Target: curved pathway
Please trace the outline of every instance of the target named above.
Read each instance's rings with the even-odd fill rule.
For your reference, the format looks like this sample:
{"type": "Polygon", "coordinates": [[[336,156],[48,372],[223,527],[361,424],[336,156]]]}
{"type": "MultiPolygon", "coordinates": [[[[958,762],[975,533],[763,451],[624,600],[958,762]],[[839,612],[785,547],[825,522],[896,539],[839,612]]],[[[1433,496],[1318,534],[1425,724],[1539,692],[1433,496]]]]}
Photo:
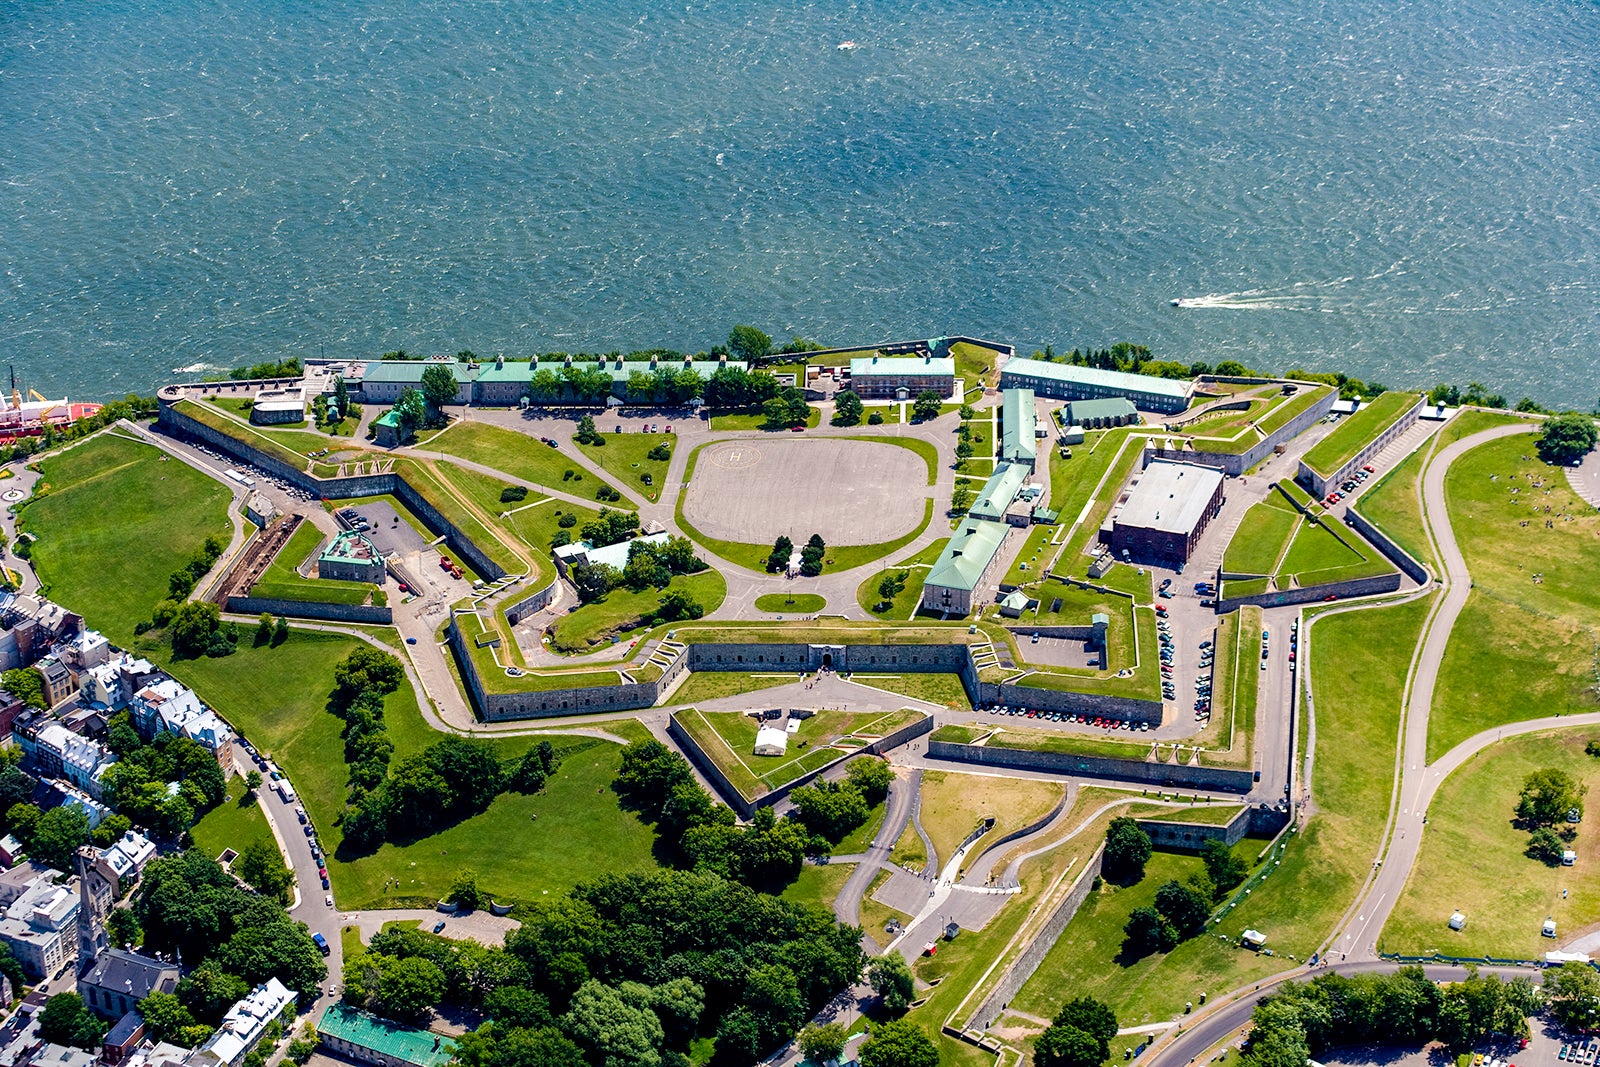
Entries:
{"type": "MultiPolygon", "coordinates": [[[[906,774],[897,773],[890,790],[883,822],[866,852],[858,857],[856,865],[835,900],[834,911],[839,920],[848,925],[860,925],[860,903],[879,871],[890,868],[889,860],[895,845],[904,831],[919,796],[922,773],[921,769],[912,769],[906,774]]],[[[833,862],[839,862],[846,857],[835,857],[833,862]]],[[[870,952],[877,947],[874,940],[870,952]]],[[[872,938],[869,931],[864,938],[872,938]]]]}
{"type": "Polygon", "coordinates": [[[1501,437],[1529,433],[1531,427],[1514,425],[1492,428],[1454,442],[1434,455],[1425,470],[1422,487],[1422,515],[1436,546],[1444,594],[1427,624],[1416,657],[1406,701],[1395,814],[1385,844],[1375,861],[1377,871],[1357,906],[1356,917],[1333,942],[1333,950],[1365,960],[1376,957],[1376,941],[1404,886],[1418,855],[1426,806],[1441,777],[1429,774],[1426,763],[1428,728],[1438,678],[1452,630],[1471,593],[1471,577],[1452,528],[1445,496],[1445,482],[1450,466],[1464,453],[1501,437]]]}

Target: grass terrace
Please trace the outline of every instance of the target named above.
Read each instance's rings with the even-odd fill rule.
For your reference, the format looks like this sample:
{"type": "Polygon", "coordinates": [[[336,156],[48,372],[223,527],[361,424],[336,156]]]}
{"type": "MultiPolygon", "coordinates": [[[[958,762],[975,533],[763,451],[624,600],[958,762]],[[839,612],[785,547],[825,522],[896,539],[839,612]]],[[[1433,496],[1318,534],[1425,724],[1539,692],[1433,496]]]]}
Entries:
{"type": "Polygon", "coordinates": [[[618,635],[638,628],[643,618],[654,616],[660,609],[663,598],[670,592],[680,591],[689,595],[708,613],[719,607],[726,595],[726,579],[714,568],[709,567],[695,574],[674,576],[666,588],[635,591],[620,586],[599,599],[578,606],[555,623],[551,643],[556,651],[570,653],[593,651],[596,647],[615,642],[618,635]]]}
{"type": "Polygon", "coordinates": [[[793,673],[769,674],[721,672],[691,672],[672,694],[671,702],[675,704],[694,704],[758,691],[795,682],[798,677],[793,673]]]}
{"type": "Polygon", "coordinates": [[[492,513],[472,498],[487,493],[489,484],[495,485],[494,496],[498,501],[498,483],[481,475],[447,463],[423,460],[399,459],[396,463],[396,470],[414,490],[491,560],[511,575],[540,573],[542,563],[509,544],[513,538],[499,529],[492,513]]]}
{"type": "Polygon", "coordinates": [[[1308,451],[1301,461],[1324,477],[1335,473],[1348,463],[1368,444],[1396,423],[1420,398],[1420,394],[1390,391],[1383,393],[1351,415],[1340,420],[1336,428],[1308,451]]]}
{"type": "Polygon", "coordinates": [[[301,577],[297,568],[315,553],[326,535],[310,522],[303,522],[250,591],[252,596],[303,602],[319,602],[361,606],[370,599],[379,604],[387,603],[385,593],[372,583],[301,577]]]}
{"type": "Polygon", "coordinates": [[[960,676],[952,673],[871,674],[852,672],[851,680],[857,683],[896,693],[929,703],[956,709],[969,709],[971,702],[960,676]]]}
{"type": "Polygon", "coordinates": [[[952,723],[946,723],[935,730],[929,737],[929,741],[937,741],[955,744],[970,744],[982,737],[988,736],[993,731],[987,727],[981,726],[970,726],[952,723]]]}
{"type": "Polygon", "coordinates": [[[1062,461],[1057,451],[1050,459],[1051,492],[1049,506],[1059,511],[1061,520],[1071,531],[1051,568],[1077,575],[1083,574],[1088,566],[1087,547],[1108,515],[1121,489],[1141,461],[1145,438],[1131,435],[1123,428],[1103,432],[1095,441],[1093,452],[1085,457],[1081,447],[1073,449],[1073,459],[1062,461]],[[1081,457],[1092,461],[1074,468],[1081,457]],[[1064,463],[1066,470],[1058,474],[1058,466],[1064,463]]]}
{"type": "Polygon", "coordinates": [[[1055,549],[1051,542],[1052,535],[1061,529],[1055,526],[1036,525],[1031,528],[1019,553],[1002,580],[1002,585],[1019,586],[1038,579],[1054,559],[1055,549]]]}
{"type": "Polygon", "coordinates": [[[662,433],[612,433],[601,435],[602,445],[574,442],[579,451],[631,491],[652,502],[657,501],[671,461],[650,459],[647,453],[660,446],[666,446],[671,451],[676,451],[678,435],[662,433]],[[641,478],[647,474],[651,484],[645,484],[641,478]]]}
{"type": "Polygon", "coordinates": [[[955,359],[956,377],[965,379],[969,391],[975,386],[993,386],[997,380],[998,374],[996,368],[999,353],[988,347],[963,341],[953,343],[950,347],[950,354],[955,359]]]}
{"type": "Polygon", "coordinates": [[[41,476],[34,497],[19,507],[18,530],[37,536],[30,553],[45,595],[83,615],[88,624],[125,648],[132,641],[135,624],[149,617],[152,605],[169,595],[168,576],[194,555],[211,533],[228,542],[233,530],[227,514],[232,494],[224,485],[152,446],[104,431],[37,463],[41,476]]]}
{"type": "MultiPolygon", "coordinates": [[[[457,421],[446,430],[422,442],[421,448],[437,451],[491,467],[517,480],[578,495],[592,496],[595,485],[608,485],[559,449],[540,442],[537,437],[482,422],[457,421]],[[585,480],[573,484],[580,477],[585,480]]],[[[626,498],[617,507],[629,507],[626,498]]],[[[537,429],[537,424],[530,424],[530,431],[537,429]]]]}
{"type": "Polygon", "coordinates": [[[985,818],[994,820],[991,828],[975,842],[967,854],[968,861],[980,855],[985,841],[997,840],[1042,818],[1060,803],[1065,795],[1065,783],[1061,782],[974,774],[940,770],[924,770],[919,802],[919,819],[933,844],[942,866],[952,858],[960,844],[985,818]]]}
{"type": "Polygon", "coordinates": [[[235,439],[295,469],[303,471],[309,469],[309,462],[303,451],[297,451],[235,419],[221,413],[208,405],[185,399],[175,403],[174,409],[208,427],[235,439]]]}
{"type": "Polygon", "coordinates": [[[674,718],[748,801],[756,799],[861,748],[868,740],[883,736],[926,717],[924,713],[909,709],[889,713],[822,710],[801,721],[798,731],[789,735],[789,749],[783,756],[771,757],[753,755],[759,724],[755,718],[740,712],[703,712],[693,707],[676,712],[674,718]]]}
{"type": "Polygon", "coordinates": [[[941,538],[917,554],[872,575],[863,581],[857,591],[857,603],[866,611],[881,619],[909,620],[917,613],[927,573],[947,545],[949,538],[941,538]],[[905,587],[880,610],[881,599],[878,590],[884,575],[901,571],[909,571],[905,587]]]}
{"type": "Polygon", "coordinates": [[[1184,809],[1169,809],[1157,814],[1145,816],[1146,821],[1192,824],[1199,825],[1227,825],[1244,809],[1237,805],[1197,805],[1184,809]]]}
{"type": "Polygon", "coordinates": [[[1334,391],[1332,386],[1324,385],[1311,385],[1302,383],[1294,396],[1281,403],[1258,422],[1257,427],[1264,436],[1271,434],[1317,404],[1322,399],[1334,391]]]}
{"type": "Polygon", "coordinates": [[[1276,572],[1278,563],[1301,521],[1301,516],[1278,494],[1270,492],[1265,499],[1248,510],[1226,549],[1222,569],[1230,573],[1269,575],[1276,572]]]}
{"type": "Polygon", "coordinates": [[[469,653],[485,692],[500,694],[507,693],[546,692],[560,689],[591,688],[619,684],[623,681],[617,670],[524,670],[513,652],[507,650],[513,645],[504,639],[499,630],[471,612],[458,612],[454,617],[461,630],[469,653]],[[510,665],[521,673],[509,676],[504,665],[510,665]],[[498,648],[484,642],[500,641],[498,648]]]}

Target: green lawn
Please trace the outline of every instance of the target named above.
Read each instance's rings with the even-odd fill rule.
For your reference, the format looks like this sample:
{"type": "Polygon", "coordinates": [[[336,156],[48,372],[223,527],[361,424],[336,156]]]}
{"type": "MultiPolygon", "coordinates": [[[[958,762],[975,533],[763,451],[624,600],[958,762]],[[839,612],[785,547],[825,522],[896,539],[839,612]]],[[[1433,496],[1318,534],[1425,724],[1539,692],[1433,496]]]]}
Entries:
{"type": "Polygon", "coordinates": [[[876,617],[885,619],[906,620],[913,617],[920,603],[925,579],[929,569],[943,551],[949,538],[941,538],[914,556],[884,570],[875,573],[862,582],[857,591],[858,604],[876,617]],[[886,605],[878,591],[884,575],[908,571],[905,585],[886,605]]]}
{"type": "Polygon", "coordinates": [[[851,680],[877,688],[897,693],[931,703],[954,708],[969,708],[972,704],[959,675],[951,673],[884,675],[852,672],[851,680]]]}
{"type": "Polygon", "coordinates": [[[1516,435],[1479,447],[1461,457],[1446,475],[1445,489],[1451,522],[1473,580],[1473,592],[1447,646],[1430,720],[1428,752],[1430,761],[1471,734],[1504,722],[1594,709],[1594,620],[1600,613],[1600,595],[1593,577],[1600,572],[1600,515],[1571,492],[1563,473],[1532,458],[1532,438],[1516,435]]]}
{"type": "Polygon", "coordinates": [[[510,575],[538,569],[531,559],[526,559],[507,540],[512,536],[491,528],[494,512],[470,502],[474,494],[482,495],[485,477],[449,463],[399,459],[395,469],[419,495],[436,509],[481,551],[510,575]]]}
{"type": "MultiPolygon", "coordinates": [[[[242,776],[229,777],[227,798],[192,827],[191,831],[196,847],[209,857],[215,858],[229,847],[240,853],[249,845],[259,841],[276,847],[257,798],[245,799],[245,784],[242,776]]],[[[271,803],[272,795],[263,787],[260,795],[271,803]]]]}
{"type": "Polygon", "coordinates": [[[149,445],[104,432],[41,463],[40,488],[49,490],[22,506],[17,526],[39,538],[32,548],[32,562],[49,598],[83,615],[89,625],[124,647],[132,640],[135,624],[149,617],[152,605],[168,595],[168,576],[192,556],[211,533],[227,542],[233,530],[227,516],[231,493],[218,482],[149,445]]]}
{"type": "Polygon", "coordinates": [[[1286,585],[1289,576],[1348,567],[1363,562],[1365,557],[1342,540],[1342,531],[1338,535],[1326,524],[1306,521],[1301,523],[1280,568],[1279,581],[1280,588],[1286,585]]]}
{"type": "Polygon", "coordinates": [[[1002,581],[1003,585],[1018,586],[1038,579],[1053,560],[1056,550],[1049,542],[1058,527],[1035,524],[1030,530],[1022,547],[1002,581]]]}
{"type": "Polygon", "coordinates": [[[1060,462],[1058,456],[1052,456],[1050,508],[1060,511],[1060,521],[1070,527],[1083,512],[1085,504],[1093,501],[1082,523],[1061,550],[1053,567],[1059,571],[1082,576],[1088,565],[1085,549],[1114,504],[1118,489],[1128,480],[1143,453],[1143,439],[1132,439],[1124,428],[1105,432],[1099,436],[1092,456],[1085,456],[1081,445],[1073,449],[1074,458],[1065,462],[1070,466],[1084,459],[1090,460],[1076,470],[1063,494],[1058,494],[1055,466],[1060,462]],[[1109,449],[1116,449],[1111,454],[1102,456],[1109,449]]]}
{"type": "Polygon", "coordinates": [[[1269,435],[1311,407],[1320,399],[1332,391],[1332,387],[1324,385],[1310,386],[1302,384],[1297,394],[1286,402],[1280,404],[1259,421],[1257,427],[1263,435],[1269,435]]]}
{"type": "Polygon", "coordinates": [[[705,713],[691,707],[676,714],[679,723],[746,797],[752,800],[846,754],[846,749],[831,746],[850,736],[881,736],[922,717],[921,713],[907,710],[888,713],[823,710],[804,720],[797,732],[790,735],[787,752],[781,756],[755,756],[753,750],[759,727],[755,719],[740,712],[705,713]]]}
{"type": "Polygon", "coordinates": [[[1496,426],[1517,423],[1529,424],[1526,418],[1510,414],[1475,410],[1462,412],[1453,418],[1426,443],[1389,472],[1380,476],[1378,482],[1359,497],[1355,506],[1360,513],[1383,529],[1386,534],[1416,559],[1430,566],[1436,566],[1432,548],[1428,543],[1422,520],[1419,484],[1423,468],[1434,453],[1457,440],[1496,426]]]}
{"type": "MultiPolygon", "coordinates": [[[[715,432],[759,430],[771,432],[782,432],[790,430],[788,426],[773,426],[768,424],[765,414],[758,410],[756,411],[714,415],[710,419],[710,429],[715,432]]],[[[820,422],[820,408],[812,406],[805,424],[807,428],[816,428],[820,422]]]]}
{"type": "MultiPolygon", "coordinates": [[[[480,463],[532,484],[590,497],[598,479],[558,449],[538,441],[536,437],[481,422],[457,422],[444,432],[427,440],[423,447],[480,463]],[[563,478],[568,470],[587,479],[579,490],[563,478]]],[[[617,506],[627,506],[625,501],[617,506]]]]}
{"type": "Polygon", "coordinates": [[[791,683],[797,680],[797,674],[744,674],[729,672],[692,672],[672,695],[671,699],[674,704],[694,704],[720,698],[733,696],[791,683]]]}
{"type": "Polygon", "coordinates": [[[1600,785],[1600,761],[1584,753],[1584,744],[1596,733],[1591,729],[1518,737],[1497,744],[1479,754],[1444,783],[1430,806],[1422,851],[1381,937],[1383,951],[1536,959],[1555,944],[1541,936],[1541,923],[1548,917],[1557,921],[1558,940],[1563,941],[1600,920],[1600,880],[1592,876],[1600,860],[1600,833],[1595,830],[1596,815],[1588,813],[1570,847],[1578,853],[1576,867],[1548,866],[1523,854],[1530,834],[1512,824],[1522,780],[1532,771],[1558,767],[1594,793],[1600,785]],[[1468,917],[1463,931],[1448,930],[1447,919],[1457,908],[1468,917]]]}
{"type": "Polygon", "coordinates": [[[251,447],[275,458],[297,470],[307,470],[309,465],[306,452],[330,446],[327,437],[317,437],[315,446],[298,439],[314,437],[299,431],[285,431],[295,436],[291,444],[305,446],[299,450],[278,439],[280,435],[268,435],[230,417],[210,406],[185,399],[174,405],[174,409],[202,424],[247,444],[251,447]]]}
{"type": "Polygon", "coordinates": [[[1222,569],[1230,573],[1269,575],[1274,573],[1286,547],[1302,517],[1274,494],[1270,494],[1265,500],[1252,506],[1246,513],[1226,549],[1222,569]]]}
{"type": "Polygon", "coordinates": [[[826,605],[826,599],[818,594],[802,593],[774,593],[756,597],[755,608],[761,611],[786,614],[809,614],[822,610],[826,605]]]}
{"type": "Polygon", "coordinates": [[[577,449],[608,473],[620,484],[653,502],[658,500],[671,459],[651,460],[647,454],[654,449],[663,445],[673,452],[676,448],[678,435],[657,433],[614,433],[601,435],[602,445],[578,443],[577,449]],[[646,486],[640,475],[649,475],[652,483],[646,486]]]}
{"type": "Polygon", "coordinates": [[[993,385],[997,377],[996,368],[997,354],[994,350],[968,342],[955,342],[950,347],[950,354],[955,360],[956,376],[965,379],[969,388],[976,384],[993,385]]]}
{"type": "Polygon", "coordinates": [[[854,869],[854,863],[834,863],[818,865],[807,863],[802,866],[799,876],[779,894],[784,900],[813,905],[831,914],[834,902],[854,869]]]}
{"type": "Polygon", "coordinates": [[[1390,391],[1382,394],[1364,406],[1355,414],[1341,419],[1336,428],[1305,454],[1302,462],[1321,475],[1330,475],[1339,470],[1363,448],[1399,420],[1406,410],[1415,405],[1419,398],[1419,394],[1390,391]]]}
{"type": "Polygon", "coordinates": [[[580,606],[556,621],[551,644],[557,651],[577,653],[593,650],[595,646],[609,643],[612,636],[637,627],[641,618],[659,610],[662,599],[667,593],[680,590],[688,594],[708,613],[719,607],[726,594],[726,581],[716,569],[708,568],[696,574],[675,576],[664,590],[648,588],[639,593],[620,586],[599,599],[580,606]]]}
{"type": "Polygon", "coordinates": [[[251,588],[251,595],[302,602],[325,602],[359,605],[378,592],[375,584],[316,578],[314,567],[311,578],[302,578],[296,569],[316,551],[324,536],[320,530],[309,522],[303,522],[280,551],[262,576],[251,588]]]}
{"type": "MultiPolygon", "coordinates": [[[[1024,587],[1027,593],[1038,600],[1038,605],[1015,620],[996,619],[1014,626],[1085,626],[1090,624],[1094,614],[1107,614],[1107,670],[1114,671],[1133,666],[1139,659],[1135,646],[1134,607],[1130,598],[1053,580],[1024,587]]],[[[1147,613],[1144,624],[1153,631],[1154,623],[1147,613]]],[[[1025,660],[1028,645],[1018,643],[1025,660]]]]}

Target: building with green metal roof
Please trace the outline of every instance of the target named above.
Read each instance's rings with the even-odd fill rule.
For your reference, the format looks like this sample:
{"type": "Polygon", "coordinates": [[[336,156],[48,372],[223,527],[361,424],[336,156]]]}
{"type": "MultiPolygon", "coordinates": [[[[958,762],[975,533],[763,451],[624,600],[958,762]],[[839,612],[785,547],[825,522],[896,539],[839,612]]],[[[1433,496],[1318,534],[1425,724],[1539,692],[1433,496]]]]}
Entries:
{"type": "Polygon", "coordinates": [[[1027,479],[1029,468],[1024,464],[1001,463],[980,491],[976,500],[969,510],[969,514],[976,519],[995,521],[1004,521],[1008,510],[1027,479]]]}
{"type": "Polygon", "coordinates": [[[1002,392],[1000,458],[1005,461],[1025,465],[1031,471],[1035,469],[1037,454],[1037,419],[1034,392],[1030,389],[1008,389],[1002,392]]]}
{"type": "Polygon", "coordinates": [[[1142,409],[1165,413],[1181,412],[1188,407],[1193,382],[1031,359],[1012,359],[1002,367],[1000,388],[1031,388],[1041,396],[1069,400],[1124,397],[1142,409]]]}
{"type": "Polygon", "coordinates": [[[855,358],[850,361],[850,388],[861,397],[914,400],[921,392],[930,390],[947,399],[954,394],[955,362],[954,357],[912,356],[889,356],[876,354],[869,357],[855,358]]]}
{"type": "Polygon", "coordinates": [[[351,381],[352,388],[359,385],[363,401],[370,403],[393,403],[406,388],[420,388],[423,372],[431,366],[443,366],[450,370],[457,382],[458,391],[455,403],[464,404],[471,400],[473,384],[479,370],[479,366],[454,360],[431,360],[427,361],[368,361],[357,382],[351,381]]]}
{"type": "Polygon", "coordinates": [[[963,616],[973,611],[974,599],[1006,538],[1009,528],[1005,523],[969,518],[963,520],[931,568],[925,581],[921,603],[924,610],[963,616]]]}
{"type": "Polygon", "coordinates": [[[1119,397],[1070,401],[1066,406],[1067,423],[1089,429],[1099,429],[1140,423],[1140,419],[1134,403],[1126,398],[1119,397]]]}
{"type": "Polygon", "coordinates": [[[378,1067],[444,1067],[455,1053],[455,1042],[450,1038],[374,1016],[356,1009],[341,1001],[328,1007],[316,1024],[319,1040],[330,1050],[353,1061],[378,1067]]]}
{"type": "Polygon", "coordinates": [[[323,550],[317,561],[318,578],[383,584],[386,563],[373,542],[363,534],[355,531],[345,531],[336,535],[323,550]]]}

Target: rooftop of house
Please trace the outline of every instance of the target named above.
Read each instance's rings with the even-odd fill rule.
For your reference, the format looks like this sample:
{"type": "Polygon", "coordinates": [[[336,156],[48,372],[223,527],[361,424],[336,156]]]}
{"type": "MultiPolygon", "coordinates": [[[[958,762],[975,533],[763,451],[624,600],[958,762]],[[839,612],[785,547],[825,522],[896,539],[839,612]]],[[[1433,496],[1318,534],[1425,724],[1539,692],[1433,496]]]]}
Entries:
{"type": "Polygon", "coordinates": [[[380,561],[382,557],[374,543],[363,534],[355,531],[345,531],[336,535],[329,543],[319,557],[319,561],[369,563],[380,561]]]}

